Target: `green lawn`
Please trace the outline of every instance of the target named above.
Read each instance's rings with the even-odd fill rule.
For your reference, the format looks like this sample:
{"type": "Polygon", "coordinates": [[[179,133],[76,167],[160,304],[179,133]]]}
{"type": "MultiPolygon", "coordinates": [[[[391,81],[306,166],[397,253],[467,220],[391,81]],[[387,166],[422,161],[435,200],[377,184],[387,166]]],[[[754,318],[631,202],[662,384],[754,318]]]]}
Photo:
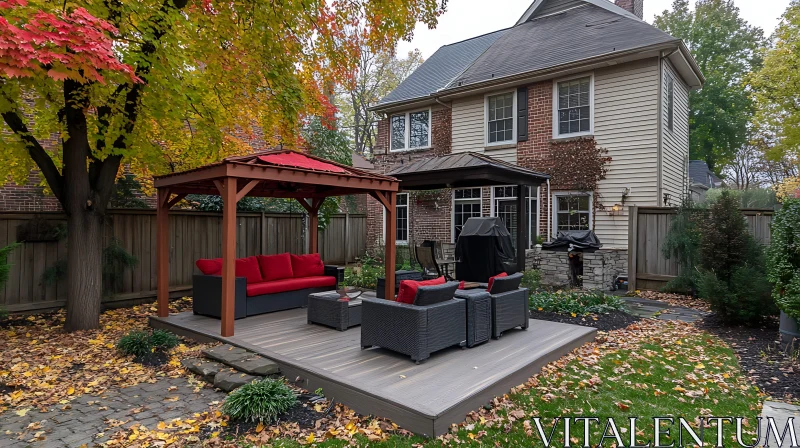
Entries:
{"type": "MultiPolygon", "coordinates": [[[[629,417],[639,417],[637,443],[645,443],[653,437],[653,417],[683,417],[691,421],[700,416],[739,416],[748,418],[744,433],[754,435],[759,406],[759,393],[743,377],[733,352],[714,336],[699,332],[689,325],[659,321],[648,322],[599,337],[597,343],[585,346],[580,351],[551,364],[519,390],[498,400],[491,410],[483,410],[468,417],[468,425],[442,439],[450,446],[543,446],[532,417],[540,417],[545,433],[549,436],[553,417],[600,417],[603,427],[594,422],[590,427],[590,444],[600,443],[606,417],[614,417],[618,425],[628,426],[629,417]]],[[[381,442],[369,441],[364,437],[353,438],[358,444],[382,447],[442,446],[442,440],[425,440],[394,435],[381,442]]],[[[582,443],[584,428],[580,422],[571,427],[572,447],[582,443]]],[[[348,445],[346,440],[322,440],[317,436],[314,445],[322,447],[339,447],[348,445]]],[[[554,446],[563,446],[563,423],[556,428],[554,446]]],[[[296,441],[273,441],[273,446],[286,447],[300,446],[296,441]]],[[[725,437],[729,442],[735,433],[735,425],[725,425],[725,437]]],[[[705,438],[709,443],[716,439],[716,429],[706,428],[705,438]]],[[[629,444],[630,434],[621,428],[621,435],[625,445],[629,444]]],[[[662,445],[672,443],[671,437],[662,437],[662,445]]],[[[606,439],[604,446],[611,446],[612,439],[606,439]]],[[[679,425],[676,421],[672,430],[673,436],[679,425]]],[[[684,442],[692,440],[684,431],[684,442]]]]}

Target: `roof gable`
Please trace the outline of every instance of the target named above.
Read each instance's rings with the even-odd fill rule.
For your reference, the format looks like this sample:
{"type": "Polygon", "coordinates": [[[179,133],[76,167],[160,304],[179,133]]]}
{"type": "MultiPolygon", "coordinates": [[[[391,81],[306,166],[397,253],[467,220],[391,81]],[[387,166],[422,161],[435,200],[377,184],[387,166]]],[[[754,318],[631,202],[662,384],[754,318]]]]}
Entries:
{"type": "MultiPolygon", "coordinates": [[[[582,6],[571,8],[558,13],[535,18],[509,29],[475,60],[465,72],[448,87],[453,88],[546,69],[595,57],[664,43],[677,42],[675,38],[637,18],[613,12],[586,1],[582,6]]],[[[606,0],[598,0],[609,4],[606,0]]]]}
{"type": "Polygon", "coordinates": [[[609,0],[534,0],[533,2],[516,23],[516,26],[533,19],[566,10],[580,5],[586,3],[594,5],[616,14],[621,15],[637,20],[643,21],[634,14],[618,6],[609,0]]]}

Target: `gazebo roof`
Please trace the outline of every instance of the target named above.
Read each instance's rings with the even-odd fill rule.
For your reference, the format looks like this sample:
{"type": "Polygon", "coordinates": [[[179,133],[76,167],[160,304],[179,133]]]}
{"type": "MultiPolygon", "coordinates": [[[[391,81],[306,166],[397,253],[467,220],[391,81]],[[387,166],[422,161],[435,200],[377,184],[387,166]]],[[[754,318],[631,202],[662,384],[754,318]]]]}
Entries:
{"type": "Polygon", "coordinates": [[[418,160],[412,163],[402,165],[390,171],[389,175],[401,181],[402,190],[419,190],[449,188],[460,188],[499,185],[539,185],[548,180],[548,175],[541,173],[481,154],[472,152],[465,152],[418,160]]]}
{"type": "Polygon", "coordinates": [[[295,198],[318,198],[376,191],[398,191],[398,182],[395,178],[348,166],[300,152],[289,150],[269,150],[246,155],[229,157],[218,162],[194,169],[155,177],[155,188],[168,187],[172,193],[195,194],[219,194],[218,184],[224,177],[233,177],[254,182],[255,186],[246,195],[253,196],[295,198]]]}

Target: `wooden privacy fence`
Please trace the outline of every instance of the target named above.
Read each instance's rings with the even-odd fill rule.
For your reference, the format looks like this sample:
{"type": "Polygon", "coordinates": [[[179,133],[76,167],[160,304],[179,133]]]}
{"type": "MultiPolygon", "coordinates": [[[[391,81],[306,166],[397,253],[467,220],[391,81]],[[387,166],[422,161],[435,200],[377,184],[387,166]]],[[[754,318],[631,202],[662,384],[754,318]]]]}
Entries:
{"type": "MultiPolygon", "coordinates": [[[[47,285],[43,280],[43,274],[60,260],[66,260],[67,239],[56,240],[51,230],[67,222],[61,212],[38,213],[0,213],[0,248],[19,240],[25,242],[10,255],[8,261],[12,266],[9,281],[0,291],[0,305],[12,312],[21,312],[60,307],[66,302],[66,285],[62,279],[47,285]]],[[[108,243],[113,238],[139,261],[135,268],[125,270],[115,285],[105,286],[113,292],[103,300],[107,303],[155,298],[156,282],[156,210],[114,210],[109,213],[105,229],[105,238],[108,243]]],[[[221,257],[221,213],[176,210],[170,213],[170,290],[177,295],[189,293],[197,259],[221,257]]],[[[288,252],[301,254],[306,252],[307,245],[304,214],[237,213],[237,257],[288,252]]],[[[319,233],[319,251],[324,261],[330,264],[344,264],[364,255],[366,247],[366,215],[342,215],[333,216],[327,228],[319,233]]]]}
{"type": "MultiPolygon", "coordinates": [[[[653,290],[661,290],[668,282],[679,274],[679,268],[674,258],[668,259],[663,256],[662,247],[671,224],[677,212],[676,208],[650,207],[635,207],[629,207],[628,277],[630,290],[640,289],[653,290]]],[[[773,210],[742,209],[750,231],[758,241],[765,245],[770,243],[773,210]]]]}

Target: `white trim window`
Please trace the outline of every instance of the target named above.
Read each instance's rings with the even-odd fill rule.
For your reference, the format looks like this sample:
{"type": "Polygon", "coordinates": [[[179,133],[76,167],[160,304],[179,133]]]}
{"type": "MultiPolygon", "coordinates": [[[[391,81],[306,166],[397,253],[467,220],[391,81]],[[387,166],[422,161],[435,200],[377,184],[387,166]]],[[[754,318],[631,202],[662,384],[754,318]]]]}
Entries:
{"type": "MultiPolygon", "coordinates": [[[[410,212],[409,193],[397,193],[396,214],[396,245],[407,245],[410,232],[410,212]]],[[[383,218],[382,230],[384,241],[386,237],[386,209],[382,208],[383,218]]]]}
{"type": "Polygon", "coordinates": [[[573,137],[593,134],[594,98],[594,76],[590,74],[563,80],[559,80],[554,83],[553,100],[554,107],[553,118],[553,138],[573,137]]]}
{"type": "Polygon", "coordinates": [[[517,97],[515,90],[510,91],[497,94],[485,95],[485,145],[488,146],[506,144],[511,144],[516,142],[516,121],[517,97]]]}
{"type": "Polygon", "coordinates": [[[555,192],[553,196],[554,213],[553,214],[553,236],[557,236],[558,232],[565,232],[587,230],[591,230],[592,226],[592,205],[593,197],[592,193],[576,192],[555,192]]]}
{"type": "Polygon", "coordinates": [[[430,109],[409,112],[401,114],[395,114],[390,117],[390,148],[391,152],[400,151],[431,148],[431,126],[432,114],[430,109]]]}
{"type": "Polygon", "coordinates": [[[482,216],[482,192],[481,188],[467,188],[465,189],[455,189],[453,192],[454,201],[453,210],[453,242],[456,242],[459,235],[464,225],[469,218],[482,216]]]}

